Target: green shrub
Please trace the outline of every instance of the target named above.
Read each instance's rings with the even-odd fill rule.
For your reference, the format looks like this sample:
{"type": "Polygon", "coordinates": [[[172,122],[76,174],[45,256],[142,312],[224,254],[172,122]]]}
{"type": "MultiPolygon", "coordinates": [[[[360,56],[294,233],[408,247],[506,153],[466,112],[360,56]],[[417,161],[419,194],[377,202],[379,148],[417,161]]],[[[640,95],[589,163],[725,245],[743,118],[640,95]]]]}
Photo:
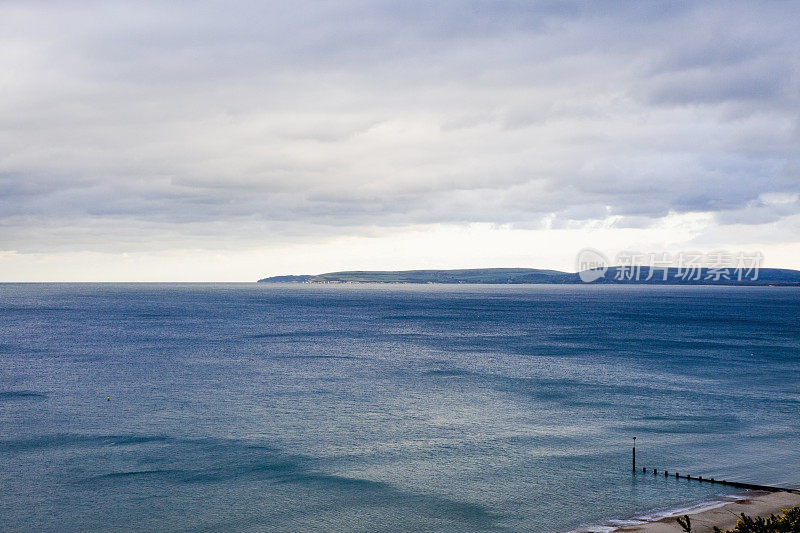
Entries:
{"type": "MultiPolygon", "coordinates": [[[[790,509],[785,509],[780,516],[771,515],[767,518],[760,517],[752,518],[742,513],[734,529],[726,531],[726,533],[800,533],[800,507],[795,507],[790,509]]],[[[714,533],[722,533],[718,527],[714,527],[714,533]]],[[[679,522],[685,531],[689,531],[680,520],[679,522]]]]}

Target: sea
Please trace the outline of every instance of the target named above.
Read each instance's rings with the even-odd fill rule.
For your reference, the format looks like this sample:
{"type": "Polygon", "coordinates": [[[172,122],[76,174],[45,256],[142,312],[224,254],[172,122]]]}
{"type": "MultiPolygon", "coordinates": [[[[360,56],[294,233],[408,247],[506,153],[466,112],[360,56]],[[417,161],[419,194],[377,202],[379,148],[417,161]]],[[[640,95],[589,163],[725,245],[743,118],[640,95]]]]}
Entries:
{"type": "Polygon", "coordinates": [[[333,285],[241,284],[0,284],[0,531],[518,531],[541,532],[597,531],[742,496],[740,489],[662,475],[663,471],[776,486],[800,485],[800,289],[787,287],[531,285],[333,285]],[[633,436],[636,440],[637,471],[632,470],[633,436]]]}

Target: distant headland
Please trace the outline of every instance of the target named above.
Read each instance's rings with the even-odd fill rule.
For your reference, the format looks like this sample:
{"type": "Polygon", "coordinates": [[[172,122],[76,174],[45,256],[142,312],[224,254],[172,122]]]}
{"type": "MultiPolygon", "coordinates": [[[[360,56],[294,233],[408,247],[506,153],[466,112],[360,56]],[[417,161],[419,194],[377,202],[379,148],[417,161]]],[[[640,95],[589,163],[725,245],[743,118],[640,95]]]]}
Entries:
{"type": "Polygon", "coordinates": [[[441,270],[369,271],[349,271],[333,272],[314,275],[286,275],[267,277],[257,281],[261,283],[302,283],[325,284],[348,283],[463,284],[622,284],[671,285],[705,285],[800,286],[800,271],[788,269],[762,268],[755,270],[718,269],[708,268],[684,269],[673,268],[659,269],[644,267],[632,267],[613,266],[606,269],[573,273],[552,270],[528,268],[497,268],[441,270]]]}

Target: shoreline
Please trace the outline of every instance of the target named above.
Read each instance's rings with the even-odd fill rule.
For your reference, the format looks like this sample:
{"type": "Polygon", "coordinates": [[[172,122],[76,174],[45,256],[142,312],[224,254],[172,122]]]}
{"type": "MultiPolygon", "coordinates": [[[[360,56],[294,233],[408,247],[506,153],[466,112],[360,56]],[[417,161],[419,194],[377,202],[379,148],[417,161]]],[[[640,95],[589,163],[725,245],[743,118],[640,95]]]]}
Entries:
{"type": "Polygon", "coordinates": [[[703,502],[681,509],[674,509],[648,517],[609,521],[603,526],[583,531],[605,531],[619,533],[679,533],[683,531],[676,518],[687,515],[692,519],[692,533],[710,533],[716,525],[723,531],[734,528],[741,512],[753,517],[760,516],[767,517],[771,514],[778,514],[784,509],[800,505],[800,494],[788,492],[774,492],[752,491],[727,499],[703,502]]]}

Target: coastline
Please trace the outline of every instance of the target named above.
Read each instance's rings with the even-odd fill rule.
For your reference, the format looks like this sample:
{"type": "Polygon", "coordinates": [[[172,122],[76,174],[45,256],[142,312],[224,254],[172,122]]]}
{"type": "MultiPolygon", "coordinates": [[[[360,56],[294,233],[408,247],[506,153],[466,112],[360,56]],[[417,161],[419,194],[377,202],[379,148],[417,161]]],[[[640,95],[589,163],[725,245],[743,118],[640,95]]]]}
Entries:
{"type": "MultiPolygon", "coordinates": [[[[710,533],[716,525],[723,531],[734,528],[741,512],[753,517],[760,516],[766,517],[772,514],[778,514],[784,509],[800,505],[800,494],[787,492],[770,492],[752,491],[730,500],[719,500],[707,502],[683,509],[676,509],[669,512],[647,518],[610,522],[614,526],[601,528],[603,530],[618,533],[674,533],[683,531],[676,518],[687,515],[692,519],[692,533],[710,533]]],[[[599,528],[591,531],[599,531],[599,528]]]]}

